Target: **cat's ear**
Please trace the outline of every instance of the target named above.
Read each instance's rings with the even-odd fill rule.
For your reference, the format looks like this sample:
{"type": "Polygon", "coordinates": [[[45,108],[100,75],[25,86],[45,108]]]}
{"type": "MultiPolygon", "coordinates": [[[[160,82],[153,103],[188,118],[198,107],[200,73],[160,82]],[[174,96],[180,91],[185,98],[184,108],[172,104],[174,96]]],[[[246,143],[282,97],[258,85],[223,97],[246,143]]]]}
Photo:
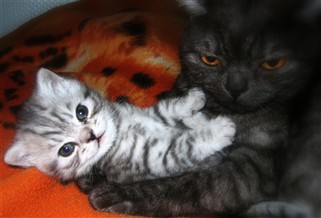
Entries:
{"type": "Polygon", "coordinates": [[[23,142],[15,141],[6,152],[4,156],[4,162],[9,165],[17,166],[27,168],[27,167],[31,167],[35,165],[33,156],[28,152],[26,148],[22,143],[23,142]]]}
{"type": "Polygon", "coordinates": [[[207,12],[206,8],[207,0],[177,0],[180,6],[184,7],[189,14],[193,16],[197,15],[206,14],[207,12]]]}
{"type": "Polygon", "coordinates": [[[70,86],[67,80],[51,71],[47,69],[43,68],[42,68],[37,72],[36,87],[37,87],[35,90],[38,94],[46,96],[47,95],[51,96],[53,94],[58,95],[62,93],[66,93],[66,89],[67,91],[70,86]]]}
{"type": "Polygon", "coordinates": [[[317,25],[318,25],[319,28],[321,28],[321,4],[320,0],[310,0],[308,1],[307,1],[305,6],[301,7],[303,8],[303,10],[300,14],[304,21],[310,24],[317,25]]]}

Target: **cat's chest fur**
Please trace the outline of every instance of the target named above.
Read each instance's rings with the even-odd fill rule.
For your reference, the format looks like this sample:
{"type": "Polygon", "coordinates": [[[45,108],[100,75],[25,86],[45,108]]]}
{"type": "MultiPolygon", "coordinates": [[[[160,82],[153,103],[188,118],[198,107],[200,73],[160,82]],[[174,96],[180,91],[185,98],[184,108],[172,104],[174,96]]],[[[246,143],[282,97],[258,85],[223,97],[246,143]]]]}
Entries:
{"type": "Polygon", "coordinates": [[[264,147],[265,146],[272,145],[276,146],[280,144],[284,139],[286,137],[287,131],[284,127],[285,126],[286,118],[285,116],[279,116],[267,115],[260,117],[263,114],[257,113],[259,114],[252,114],[248,116],[236,116],[235,119],[238,124],[238,135],[237,139],[246,143],[246,144],[260,146],[264,147]]]}
{"type": "MultiPolygon", "coordinates": [[[[286,114],[282,111],[278,111],[278,113],[274,113],[268,109],[257,111],[251,113],[239,114],[228,114],[224,115],[231,119],[235,123],[236,127],[236,132],[234,144],[246,144],[250,146],[258,147],[262,148],[266,147],[267,148],[277,147],[278,145],[283,144],[286,137],[288,133],[288,129],[284,127],[287,126],[287,118],[286,114]]],[[[207,107],[207,114],[214,115],[219,113],[208,108],[207,107]]]]}

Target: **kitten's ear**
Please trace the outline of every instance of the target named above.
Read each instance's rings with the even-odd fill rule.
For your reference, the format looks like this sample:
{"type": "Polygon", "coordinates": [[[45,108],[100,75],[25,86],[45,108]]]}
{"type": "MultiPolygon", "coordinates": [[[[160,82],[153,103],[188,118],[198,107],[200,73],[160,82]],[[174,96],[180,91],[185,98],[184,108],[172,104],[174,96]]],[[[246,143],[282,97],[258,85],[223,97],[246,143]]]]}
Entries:
{"type": "Polygon", "coordinates": [[[16,166],[23,167],[25,168],[34,166],[33,159],[32,155],[28,152],[21,142],[17,141],[18,142],[13,143],[10,147],[6,152],[4,156],[4,161],[6,164],[16,166]]]}
{"type": "Polygon", "coordinates": [[[176,1],[180,4],[179,5],[185,8],[187,12],[193,16],[193,15],[197,15],[206,14],[207,12],[206,8],[207,0],[178,0],[176,1]]]}
{"type": "Polygon", "coordinates": [[[36,86],[37,84],[36,92],[41,95],[52,95],[53,93],[58,95],[61,93],[66,93],[66,89],[70,88],[71,87],[67,84],[67,80],[51,71],[47,69],[43,68],[42,68],[38,71],[37,75],[36,86]]]}

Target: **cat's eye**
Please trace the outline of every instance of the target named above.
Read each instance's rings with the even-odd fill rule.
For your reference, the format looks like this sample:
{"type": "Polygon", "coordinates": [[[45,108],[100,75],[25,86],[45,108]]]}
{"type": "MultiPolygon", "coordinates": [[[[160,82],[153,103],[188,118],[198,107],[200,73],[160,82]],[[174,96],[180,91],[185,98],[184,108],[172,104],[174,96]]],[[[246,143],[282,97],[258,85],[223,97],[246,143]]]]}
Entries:
{"type": "Polygon", "coordinates": [[[285,58],[276,58],[278,59],[274,59],[268,60],[262,63],[261,66],[263,69],[271,71],[279,69],[284,66],[285,62],[285,58]]]}
{"type": "Polygon", "coordinates": [[[201,55],[201,60],[206,64],[212,66],[216,66],[220,64],[221,62],[217,57],[213,56],[201,55]]]}
{"type": "Polygon", "coordinates": [[[72,142],[70,142],[65,144],[59,149],[58,153],[60,156],[67,157],[71,155],[74,151],[76,144],[72,142]]]}
{"type": "Polygon", "coordinates": [[[78,105],[76,109],[76,115],[78,120],[82,122],[86,120],[88,115],[88,111],[87,107],[82,105],[78,105]]]}

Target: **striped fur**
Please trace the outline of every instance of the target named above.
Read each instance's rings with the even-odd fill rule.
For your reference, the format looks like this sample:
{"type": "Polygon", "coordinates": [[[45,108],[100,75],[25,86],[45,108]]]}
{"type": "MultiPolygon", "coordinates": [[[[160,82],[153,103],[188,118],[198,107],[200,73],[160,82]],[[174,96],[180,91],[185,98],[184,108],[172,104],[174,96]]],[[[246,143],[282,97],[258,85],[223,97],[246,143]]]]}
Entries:
{"type": "Polygon", "coordinates": [[[121,183],[181,174],[186,171],[194,171],[203,161],[232,143],[235,131],[234,123],[223,117],[208,119],[199,111],[204,107],[205,99],[203,92],[198,89],[193,89],[184,97],[165,100],[149,108],[141,109],[129,104],[112,103],[102,98],[98,93],[75,80],[61,77],[45,69],[38,71],[37,86],[32,96],[24,105],[18,117],[18,126],[15,141],[5,155],[5,163],[26,167],[35,166],[40,170],[63,181],[73,180],[85,175],[96,165],[100,171],[104,172],[108,180],[121,183]],[[67,155],[61,155],[61,149],[71,143],[73,152],[67,155]],[[82,116],[85,112],[85,119],[79,118],[78,113],[82,116]],[[82,110],[78,111],[81,104],[82,110]]]}
{"type": "Polygon", "coordinates": [[[320,32],[299,16],[307,1],[267,0],[256,1],[252,0],[178,0],[193,16],[182,35],[180,54],[182,68],[170,96],[183,96],[195,87],[200,87],[206,95],[207,101],[204,110],[209,116],[226,115],[236,123],[237,133],[233,145],[228,147],[220,163],[214,166],[205,166],[201,170],[174,177],[157,179],[120,185],[101,183],[89,193],[90,204],[97,210],[125,214],[163,217],[182,216],[202,216],[215,217],[219,215],[234,217],[256,203],[274,200],[277,195],[279,165],[274,160],[285,158],[279,153],[280,148],[290,149],[287,145],[290,109],[304,108],[304,104],[290,107],[292,101],[312,77],[316,66],[320,61],[320,32]],[[198,16],[196,12],[203,12],[207,12],[198,16]]]}

